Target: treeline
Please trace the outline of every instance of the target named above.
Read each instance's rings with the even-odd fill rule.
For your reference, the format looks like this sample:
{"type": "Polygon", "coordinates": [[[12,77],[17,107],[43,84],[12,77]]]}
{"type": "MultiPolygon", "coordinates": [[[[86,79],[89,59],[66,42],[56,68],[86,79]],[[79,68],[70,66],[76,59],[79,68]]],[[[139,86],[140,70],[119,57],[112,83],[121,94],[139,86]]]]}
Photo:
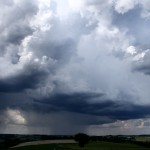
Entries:
{"type": "Polygon", "coordinates": [[[1,150],[11,147],[15,146],[21,143],[33,141],[44,140],[50,140],[65,139],[73,139],[74,137],[75,136],[57,135],[25,135],[9,134],[0,134],[0,150],[1,150]]]}

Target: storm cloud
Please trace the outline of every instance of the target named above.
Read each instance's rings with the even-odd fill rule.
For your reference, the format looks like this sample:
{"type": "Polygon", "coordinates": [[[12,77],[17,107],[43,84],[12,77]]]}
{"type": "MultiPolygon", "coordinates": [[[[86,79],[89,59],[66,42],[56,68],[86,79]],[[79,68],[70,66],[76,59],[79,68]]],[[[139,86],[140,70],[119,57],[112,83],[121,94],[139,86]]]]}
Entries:
{"type": "Polygon", "coordinates": [[[30,134],[34,133],[41,134],[73,134],[77,132],[86,132],[90,134],[124,134],[129,129],[133,131],[133,134],[148,133],[149,129],[150,103],[149,99],[150,97],[150,60],[149,40],[150,32],[149,26],[150,8],[150,2],[147,0],[140,1],[136,0],[131,1],[127,0],[108,0],[104,1],[100,0],[75,0],[77,1],[69,0],[21,0],[6,0],[0,3],[0,18],[1,22],[0,27],[0,101],[0,133],[25,133],[30,134]]]}

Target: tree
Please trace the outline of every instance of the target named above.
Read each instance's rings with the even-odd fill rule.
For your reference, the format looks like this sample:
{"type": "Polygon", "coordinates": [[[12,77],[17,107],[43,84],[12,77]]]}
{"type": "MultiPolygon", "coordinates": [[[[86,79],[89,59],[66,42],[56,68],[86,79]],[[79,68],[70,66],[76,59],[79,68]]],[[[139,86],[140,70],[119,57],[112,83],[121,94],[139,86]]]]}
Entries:
{"type": "Polygon", "coordinates": [[[87,144],[89,141],[89,136],[83,133],[79,133],[75,135],[75,141],[77,141],[80,147],[84,147],[86,143],[87,144]]]}

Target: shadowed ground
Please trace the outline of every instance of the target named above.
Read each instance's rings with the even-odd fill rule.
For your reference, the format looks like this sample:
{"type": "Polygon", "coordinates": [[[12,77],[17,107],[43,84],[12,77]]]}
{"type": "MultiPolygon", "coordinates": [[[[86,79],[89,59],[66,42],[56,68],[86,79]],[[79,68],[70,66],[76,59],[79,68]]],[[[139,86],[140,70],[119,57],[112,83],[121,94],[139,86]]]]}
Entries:
{"type": "Polygon", "coordinates": [[[34,145],[38,145],[51,144],[64,144],[68,143],[66,144],[72,143],[76,143],[76,141],[72,140],[70,140],[66,139],[68,140],[51,140],[37,141],[27,142],[19,144],[11,148],[19,147],[28,146],[34,145]]]}
{"type": "Polygon", "coordinates": [[[12,149],[13,150],[150,150],[150,148],[143,147],[135,144],[127,143],[120,143],[104,142],[91,142],[88,144],[83,148],[80,148],[77,143],[73,143],[67,144],[63,143],[53,144],[37,145],[33,145],[21,147],[17,147],[12,149]]]}

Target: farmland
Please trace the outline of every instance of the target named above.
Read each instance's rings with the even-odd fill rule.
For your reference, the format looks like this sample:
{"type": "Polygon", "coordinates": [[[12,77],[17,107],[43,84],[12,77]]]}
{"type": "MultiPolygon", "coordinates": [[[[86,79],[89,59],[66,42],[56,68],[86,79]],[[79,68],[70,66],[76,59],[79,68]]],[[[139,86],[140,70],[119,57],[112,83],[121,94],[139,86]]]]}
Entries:
{"type": "Polygon", "coordinates": [[[150,136],[136,136],[135,139],[137,141],[146,142],[150,142],[150,136]]]}
{"type": "Polygon", "coordinates": [[[82,148],[78,147],[78,143],[74,140],[74,136],[72,135],[66,136],[68,135],[21,135],[17,135],[1,134],[0,137],[0,149],[3,150],[52,150],[81,150],[79,149],[88,150],[150,150],[150,146],[149,135],[137,135],[139,136],[133,135],[118,135],[114,136],[110,135],[106,136],[89,136],[89,143],[84,146],[86,147],[82,148]]]}
{"type": "Polygon", "coordinates": [[[150,148],[148,148],[136,145],[137,144],[125,143],[118,143],[106,142],[103,141],[99,142],[91,142],[84,147],[85,148],[81,148],[77,145],[79,144],[52,144],[40,145],[28,146],[13,148],[10,150],[150,150],[150,148]]]}

